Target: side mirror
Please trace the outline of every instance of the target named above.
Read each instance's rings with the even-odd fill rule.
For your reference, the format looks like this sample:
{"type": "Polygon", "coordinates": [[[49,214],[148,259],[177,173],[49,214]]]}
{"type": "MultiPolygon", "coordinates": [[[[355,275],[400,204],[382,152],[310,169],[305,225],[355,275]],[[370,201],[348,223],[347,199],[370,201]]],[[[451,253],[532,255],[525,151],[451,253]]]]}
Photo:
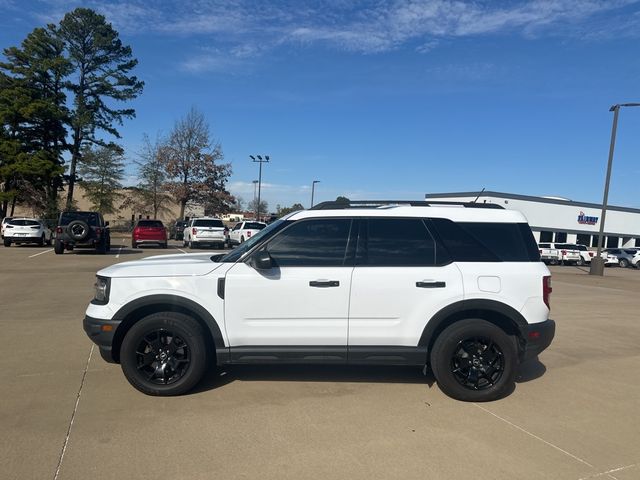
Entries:
{"type": "Polygon", "coordinates": [[[267,270],[273,268],[273,261],[269,253],[264,250],[262,250],[253,256],[252,261],[253,267],[259,270],[267,270]]]}
{"type": "Polygon", "coordinates": [[[109,226],[109,221],[106,221],[105,224],[105,226],[109,226]]]}

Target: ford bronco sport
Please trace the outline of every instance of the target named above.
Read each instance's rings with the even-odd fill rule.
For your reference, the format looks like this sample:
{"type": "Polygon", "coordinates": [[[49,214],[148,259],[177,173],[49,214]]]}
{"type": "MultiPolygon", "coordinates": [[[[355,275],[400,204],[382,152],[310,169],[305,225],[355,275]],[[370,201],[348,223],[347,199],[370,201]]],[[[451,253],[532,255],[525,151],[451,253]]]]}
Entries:
{"type": "Polygon", "coordinates": [[[113,265],[98,272],[95,296],[87,310],[83,328],[106,360],[120,363],[125,376],[136,389],[151,395],[177,395],[191,390],[200,380],[209,366],[254,363],[314,363],[430,366],[441,389],[452,397],[471,402],[497,399],[511,392],[519,363],[540,353],[551,343],[556,324],[549,318],[550,272],[541,261],[533,235],[522,214],[493,205],[426,202],[352,202],[346,205],[329,202],[280,218],[225,255],[208,253],[167,255],[113,265]]]}

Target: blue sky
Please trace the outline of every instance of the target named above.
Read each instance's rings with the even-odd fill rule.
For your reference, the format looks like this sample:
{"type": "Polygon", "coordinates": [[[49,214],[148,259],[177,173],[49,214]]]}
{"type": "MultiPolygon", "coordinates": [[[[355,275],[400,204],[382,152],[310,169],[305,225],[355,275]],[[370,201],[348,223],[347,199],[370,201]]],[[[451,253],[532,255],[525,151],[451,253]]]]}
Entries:
{"type": "MultiPolygon", "coordinates": [[[[421,199],[425,193],[487,189],[521,194],[562,196],[576,200],[600,202],[602,195],[612,116],[608,109],[614,103],[640,101],[640,1],[604,0],[486,1],[467,2],[447,0],[299,1],[216,0],[132,1],[0,0],[0,47],[18,44],[33,27],[60,20],[64,13],[82,4],[100,11],[117,28],[140,62],[136,74],[146,82],[145,92],[134,103],[138,118],[124,123],[121,142],[132,159],[145,134],[169,133],[175,120],[194,105],[204,112],[233,169],[229,190],[250,201],[258,171],[249,154],[269,154],[272,161],[263,169],[263,197],[271,207],[299,202],[308,207],[312,180],[321,180],[316,189],[317,202],[337,197],[421,199]]],[[[610,198],[612,204],[640,207],[640,108],[621,111],[610,198]]],[[[130,183],[136,171],[129,169],[130,183]]]]}

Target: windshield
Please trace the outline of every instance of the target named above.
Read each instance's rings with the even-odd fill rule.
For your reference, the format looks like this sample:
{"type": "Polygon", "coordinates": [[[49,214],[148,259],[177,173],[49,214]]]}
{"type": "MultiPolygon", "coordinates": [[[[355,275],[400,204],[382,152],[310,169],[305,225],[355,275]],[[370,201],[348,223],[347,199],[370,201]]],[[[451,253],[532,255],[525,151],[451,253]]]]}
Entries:
{"type": "Polygon", "coordinates": [[[37,221],[35,220],[31,220],[21,219],[19,220],[12,220],[7,224],[14,226],[38,226],[41,224],[37,221]]]}
{"type": "Polygon", "coordinates": [[[193,224],[194,227],[217,227],[224,228],[224,223],[220,220],[195,220],[193,224]]]}
{"type": "Polygon", "coordinates": [[[162,222],[157,220],[140,220],[137,225],[137,227],[152,228],[163,228],[164,226],[162,222]]]}
{"type": "Polygon", "coordinates": [[[256,245],[274,234],[283,228],[288,224],[284,219],[280,219],[275,221],[243,243],[226,255],[221,257],[219,255],[212,257],[212,261],[226,263],[238,261],[242,256],[256,245]]]}

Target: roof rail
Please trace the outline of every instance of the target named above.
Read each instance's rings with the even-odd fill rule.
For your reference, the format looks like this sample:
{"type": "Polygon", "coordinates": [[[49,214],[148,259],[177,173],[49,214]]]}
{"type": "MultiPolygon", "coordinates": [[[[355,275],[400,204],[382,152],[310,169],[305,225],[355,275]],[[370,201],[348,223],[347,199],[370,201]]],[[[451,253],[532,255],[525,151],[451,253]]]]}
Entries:
{"type": "Polygon", "coordinates": [[[378,208],[402,206],[420,206],[424,207],[437,206],[461,206],[467,208],[505,209],[501,205],[492,203],[483,203],[451,201],[426,201],[404,200],[357,200],[345,202],[331,201],[322,202],[312,207],[311,210],[343,209],[356,208],[378,208]]]}

